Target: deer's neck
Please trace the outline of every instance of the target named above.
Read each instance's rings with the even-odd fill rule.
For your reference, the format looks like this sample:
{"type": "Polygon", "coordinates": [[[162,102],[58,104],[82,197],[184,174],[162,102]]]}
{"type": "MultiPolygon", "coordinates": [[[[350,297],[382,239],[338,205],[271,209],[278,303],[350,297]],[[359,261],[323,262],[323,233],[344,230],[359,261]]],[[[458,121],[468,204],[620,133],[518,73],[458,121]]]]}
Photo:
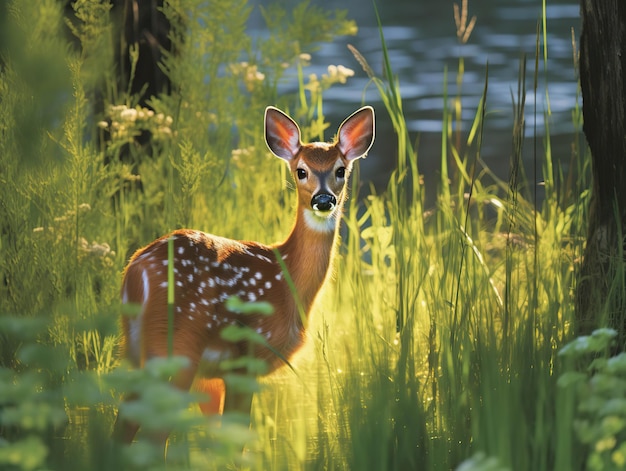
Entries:
{"type": "Polygon", "coordinates": [[[336,243],[341,210],[339,206],[330,220],[322,220],[302,208],[298,209],[295,225],[285,242],[277,246],[282,256],[290,276],[293,280],[299,299],[308,315],[311,306],[328,273],[331,264],[331,260],[336,243]]]}

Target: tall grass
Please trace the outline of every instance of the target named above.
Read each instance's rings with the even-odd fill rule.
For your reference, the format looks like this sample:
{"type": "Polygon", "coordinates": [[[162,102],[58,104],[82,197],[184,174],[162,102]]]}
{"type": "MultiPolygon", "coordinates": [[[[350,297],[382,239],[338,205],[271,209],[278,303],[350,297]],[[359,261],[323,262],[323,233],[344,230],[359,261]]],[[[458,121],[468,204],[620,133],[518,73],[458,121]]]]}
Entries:
{"type": "MultiPolygon", "coordinates": [[[[154,362],[142,371],[128,371],[116,360],[119,274],[132,250],[175,227],[188,226],[228,236],[269,242],[283,238],[291,225],[291,196],[284,168],[264,150],[261,117],[266,104],[278,104],[303,122],[303,134],[312,139],[324,139],[323,91],[346,78],[331,68],[325,77],[306,77],[307,57],[318,43],[355,29],[342,13],[328,14],[304,2],[289,14],[275,6],[262,10],[272,36],[255,40],[246,35],[247,2],[217,1],[209,13],[196,1],[169,2],[165,11],[173,23],[177,54],[168,56],[164,64],[178,91],[152,99],[153,112],[137,105],[136,98],[114,88],[111,69],[97,75],[93,57],[112,57],[108,15],[98,2],[77,2],[79,51],[67,45],[59,1],[32,2],[17,0],[10,2],[12,48],[6,48],[0,79],[0,294],[0,463],[10,469],[156,469],[165,466],[158,452],[142,440],[127,449],[108,444],[108,435],[121,392],[141,390],[148,393],[128,413],[154,427],[171,426],[176,429],[168,454],[169,467],[216,469],[228,466],[267,470],[300,469],[533,469],[584,469],[588,455],[597,463],[614,463],[599,415],[577,409],[579,399],[606,398],[602,392],[584,397],[585,386],[598,378],[573,369],[586,358],[557,356],[570,335],[576,262],[581,255],[589,185],[589,157],[577,133],[570,174],[564,174],[551,150],[547,126],[542,149],[533,149],[537,169],[541,168],[544,196],[539,202],[523,167],[526,121],[534,118],[524,104],[528,92],[526,60],[521,60],[518,87],[512,99],[511,171],[508,181],[501,180],[481,161],[483,129],[489,114],[489,80],[486,66],[484,91],[469,130],[462,129],[460,96],[442,101],[441,179],[436,181],[420,176],[418,150],[406,127],[401,89],[380,27],[384,77],[379,77],[355,48],[351,50],[381,97],[380,119],[390,118],[396,135],[397,164],[385,191],[361,196],[357,177],[344,219],[345,232],[332,277],[318,300],[305,349],[288,368],[260,381],[261,390],[254,399],[251,432],[227,421],[207,423],[192,405],[193,395],[172,390],[164,380],[180,366],[178,358],[154,362]],[[145,128],[153,133],[151,157],[133,146],[133,163],[119,160],[120,148],[145,128]],[[94,116],[90,107],[97,76],[104,77],[105,116],[94,116]],[[294,95],[277,95],[286,71],[281,64],[291,64],[301,87],[294,95]],[[35,67],[56,78],[47,84],[22,79],[35,67]],[[425,184],[437,187],[435,207],[425,208],[425,184]],[[112,136],[108,146],[96,147],[94,133],[107,131],[112,136]],[[574,434],[573,423],[582,416],[587,425],[574,434]]],[[[531,94],[538,94],[541,56],[538,41],[531,94]]],[[[579,102],[573,103],[574,130],[581,131],[579,102]]],[[[456,81],[460,91],[464,64],[460,59],[456,81]]]]}

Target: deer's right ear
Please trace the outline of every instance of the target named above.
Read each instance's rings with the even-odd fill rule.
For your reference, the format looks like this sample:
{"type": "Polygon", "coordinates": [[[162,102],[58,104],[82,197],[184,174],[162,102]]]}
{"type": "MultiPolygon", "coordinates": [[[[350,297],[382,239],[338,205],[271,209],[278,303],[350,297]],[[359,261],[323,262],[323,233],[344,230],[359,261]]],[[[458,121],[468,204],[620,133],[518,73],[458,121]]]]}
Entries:
{"type": "Polygon", "coordinates": [[[300,130],[297,124],[288,116],[280,110],[274,107],[268,106],[265,112],[265,137],[266,143],[271,152],[278,157],[288,161],[292,160],[298,153],[302,145],[300,130]]]}

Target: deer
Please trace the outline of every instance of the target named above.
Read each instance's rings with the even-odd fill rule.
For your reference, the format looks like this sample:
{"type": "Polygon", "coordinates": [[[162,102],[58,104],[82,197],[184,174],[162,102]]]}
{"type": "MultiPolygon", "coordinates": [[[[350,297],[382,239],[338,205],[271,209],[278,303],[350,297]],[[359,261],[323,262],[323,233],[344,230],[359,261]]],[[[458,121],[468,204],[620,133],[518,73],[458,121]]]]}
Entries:
{"type": "MultiPolygon", "coordinates": [[[[122,314],[124,355],[134,368],[141,368],[149,358],[168,357],[168,351],[188,359],[187,365],[171,379],[174,386],[186,391],[192,389],[206,394],[210,400],[200,403],[200,410],[208,415],[232,410],[250,414],[252,399],[250,394],[230,392],[221,380],[224,374],[219,365],[225,360],[238,358],[249,353],[249,345],[225,341],[219,333],[228,325],[247,326],[263,336],[266,344],[254,346],[254,356],[267,362],[267,375],[284,364],[304,345],[306,328],[314,301],[327,277],[339,237],[340,221],[348,190],[347,183],[355,160],[366,156],[373,143],[375,134],[375,115],[372,106],[361,107],[342,122],[333,142],[302,143],[301,132],[297,123],[280,109],[268,105],[264,117],[265,143],[273,155],[288,163],[298,195],[295,222],[285,242],[267,245],[258,242],[233,240],[196,230],[178,229],[134,252],[124,271],[121,292],[122,304],[135,304],[139,313],[133,316],[122,314]],[[245,302],[263,302],[272,306],[272,315],[242,314],[227,308],[227,302],[234,296],[245,302]],[[172,337],[168,346],[168,269],[168,240],[173,240],[174,319],[172,337]]],[[[119,442],[132,443],[140,425],[124,418],[118,412],[113,435],[119,442]]],[[[169,433],[165,430],[158,439],[165,445],[169,433]]]]}

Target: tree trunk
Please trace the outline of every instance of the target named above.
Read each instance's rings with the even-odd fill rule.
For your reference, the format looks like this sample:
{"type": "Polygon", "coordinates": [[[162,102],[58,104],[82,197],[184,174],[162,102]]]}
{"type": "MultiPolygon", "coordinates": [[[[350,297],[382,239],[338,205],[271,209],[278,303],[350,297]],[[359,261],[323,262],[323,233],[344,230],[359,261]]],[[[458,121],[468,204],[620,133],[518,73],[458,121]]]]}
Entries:
{"type": "Polygon", "coordinates": [[[578,334],[588,333],[595,328],[603,326],[614,327],[619,333],[619,348],[623,348],[626,337],[626,283],[624,257],[624,238],[626,224],[626,0],[581,0],[582,28],[580,43],[580,74],[583,102],[584,132],[590,147],[592,156],[593,194],[591,203],[587,242],[578,281],[576,314],[578,334]]]}

